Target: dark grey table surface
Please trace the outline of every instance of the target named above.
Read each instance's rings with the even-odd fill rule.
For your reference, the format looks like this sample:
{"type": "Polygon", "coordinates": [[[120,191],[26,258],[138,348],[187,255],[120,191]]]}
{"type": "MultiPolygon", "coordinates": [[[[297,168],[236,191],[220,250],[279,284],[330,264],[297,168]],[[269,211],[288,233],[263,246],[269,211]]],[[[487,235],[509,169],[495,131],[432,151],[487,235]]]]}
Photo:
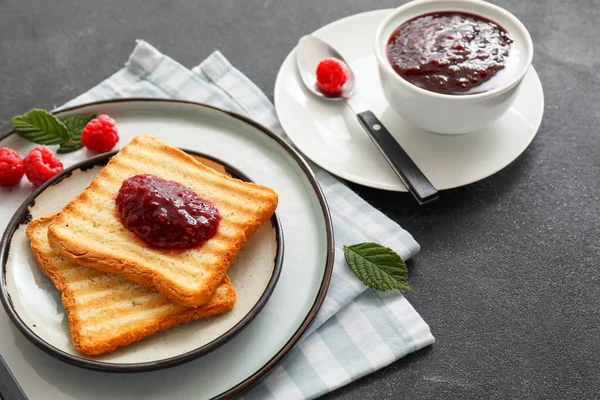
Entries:
{"type": "MultiPolygon", "coordinates": [[[[430,325],[437,343],[328,395],[326,399],[469,398],[572,398],[585,399],[600,398],[600,144],[600,23],[600,0],[495,0],[497,4],[511,10],[529,29],[535,44],[534,65],[543,83],[546,104],[544,118],[538,136],[523,155],[502,171],[489,178],[463,188],[442,192],[439,201],[419,208],[409,196],[350,185],[359,194],[411,232],[423,248],[410,264],[410,280],[415,292],[407,298],[430,325]]],[[[257,0],[236,1],[146,0],[111,1],[97,0],[0,0],[0,132],[10,129],[10,117],[36,107],[50,109],[82,93],[120,68],[140,37],[190,68],[217,48],[272,98],[274,81],[280,65],[301,36],[339,18],[364,11],[399,6],[404,0],[331,0],[327,1],[257,0]]]]}

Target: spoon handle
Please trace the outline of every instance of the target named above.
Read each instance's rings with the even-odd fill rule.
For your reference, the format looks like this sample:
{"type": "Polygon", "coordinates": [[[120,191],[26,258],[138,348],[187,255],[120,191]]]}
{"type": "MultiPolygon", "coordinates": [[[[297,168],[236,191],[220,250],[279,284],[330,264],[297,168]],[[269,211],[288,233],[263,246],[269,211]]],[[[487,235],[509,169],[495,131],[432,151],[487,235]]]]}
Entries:
{"type": "Polygon", "coordinates": [[[415,198],[419,204],[425,204],[438,198],[438,192],[409,156],[374,114],[370,111],[365,111],[357,114],[358,121],[367,133],[397,175],[415,198]]]}

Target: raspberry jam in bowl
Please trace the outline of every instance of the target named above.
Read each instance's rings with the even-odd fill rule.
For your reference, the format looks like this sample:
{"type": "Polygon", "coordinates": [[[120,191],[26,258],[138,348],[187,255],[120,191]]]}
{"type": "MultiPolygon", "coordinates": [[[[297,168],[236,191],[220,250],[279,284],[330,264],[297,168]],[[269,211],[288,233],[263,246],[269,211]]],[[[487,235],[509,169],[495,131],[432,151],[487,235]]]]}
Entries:
{"type": "Polygon", "coordinates": [[[151,246],[166,249],[188,249],[200,246],[216,234],[221,217],[215,205],[197,195],[194,191],[173,181],[169,181],[153,175],[135,175],[123,182],[116,199],[118,214],[123,225],[151,246]]]}
{"type": "Polygon", "coordinates": [[[484,92],[500,86],[514,75],[518,61],[518,50],[507,31],[497,24],[477,15],[457,12],[438,12],[417,17],[403,24],[394,31],[388,41],[387,50],[388,60],[396,72],[406,80],[421,88],[443,94],[470,94],[484,92]]]}
{"type": "Polygon", "coordinates": [[[521,22],[506,10],[481,0],[416,0],[396,9],[379,25],[375,40],[375,51],[382,88],[390,107],[411,124],[427,131],[443,134],[460,134],[480,130],[490,125],[509,109],[519,88],[520,83],[530,67],[533,55],[533,46],[528,32],[521,22]]]}

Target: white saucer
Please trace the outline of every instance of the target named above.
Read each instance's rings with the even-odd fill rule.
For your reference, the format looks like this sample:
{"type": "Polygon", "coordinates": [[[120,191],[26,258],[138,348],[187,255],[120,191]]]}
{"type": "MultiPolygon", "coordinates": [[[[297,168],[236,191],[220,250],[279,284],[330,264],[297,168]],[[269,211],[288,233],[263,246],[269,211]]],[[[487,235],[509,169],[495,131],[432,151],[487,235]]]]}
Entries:
{"type": "MultiPolygon", "coordinates": [[[[356,101],[375,113],[439,191],[449,189],[476,182],[497,172],[515,160],[528,146],[535,136],[541,123],[544,107],[544,100],[541,82],[533,67],[526,75],[513,106],[502,118],[485,130],[462,135],[448,136],[429,133],[411,126],[395,113],[388,105],[384,97],[378,76],[373,47],[373,39],[378,25],[391,10],[379,10],[354,15],[329,24],[312,33],[337,49],[356,74],[356,101]]],[[[295,48],[282,64],[275,83],[274,96],[277,114],[286,133],[300,151],[319,166],[340,177],[355,183],[375,188],[396,191],[407,191],[359,125],[354,116],[341,102],[327,102],[313,96],[304,88],[296,69],[295,48]]]]}

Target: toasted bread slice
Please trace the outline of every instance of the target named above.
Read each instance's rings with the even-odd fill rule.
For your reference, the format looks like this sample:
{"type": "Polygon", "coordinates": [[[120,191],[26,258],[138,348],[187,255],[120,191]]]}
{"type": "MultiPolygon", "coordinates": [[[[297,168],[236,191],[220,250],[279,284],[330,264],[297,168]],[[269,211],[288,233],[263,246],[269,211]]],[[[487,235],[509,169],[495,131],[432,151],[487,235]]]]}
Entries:
{"type": "Polygon", "coordinates": [[[240,249],[262,224],[272,216],[277,206],[278,196],[272,189],[232,178],[203,165],[195,159],[178,149],[149,136],[138,136],[120,150],[87,188],[64,208],[50,225],[49,240],[52,248],[69,260],[88,267],[125,276],[130,280],[146,286],[153,286],[172,301],[185,306],[195,306],[205,304],[211,297],[240,249]],[[191,189],[201,197],[214,203],[222,217],[217,233],[200,247],[184,251],[166,251],[148,246],[132,232],[125,228],[119,219],[115,200],[123,181],[137,174],[152,174],[167,180],[171,180],[191,189]]]}
{"type": "Polygon", "coordinates": [[[34,254],[43,273],[49,277],[62,294],[62,302],[68,316],[72,341],[76,349],[88,355],[97,355],[113,351],[120,346],[124,346],[182,323],[226,312],[232,309],[236,300],[236,294],[227,274],[209,302],[201,307],[185,307],[172,303],[153,288],[134,283],[121,276],[103,272],[80,266],[67,260],[51,249],[47,237],[48,226],[56,214],[32,220],[28,226],[27,233],[34,254]]]}

